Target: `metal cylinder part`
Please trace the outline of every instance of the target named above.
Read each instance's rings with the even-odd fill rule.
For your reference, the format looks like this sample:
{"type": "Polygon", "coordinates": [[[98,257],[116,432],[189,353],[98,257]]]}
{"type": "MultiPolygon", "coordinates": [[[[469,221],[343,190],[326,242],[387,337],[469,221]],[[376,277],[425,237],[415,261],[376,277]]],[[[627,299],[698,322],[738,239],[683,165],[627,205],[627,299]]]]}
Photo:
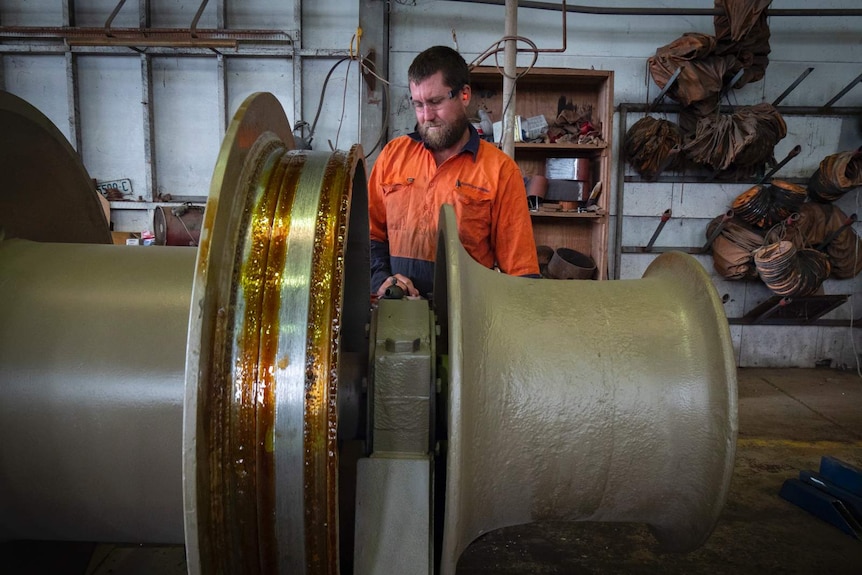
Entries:
{"type": "Polygon", "coordinates": [[[213,177],[196,264],[187,353],[184,446],[186,545],[190,573],[338,573],[337,393],[339,380],[364,371],[346,363],[366,346],[369,277],[366,184],[361,147],[329,153],[294,150],[290,126],[278,101],[269,93],[250,96],[236,114],[226,136],[213,177]]]}
{"type": "Polygon", "coordinates": [[[0,431],[5,439],[0,449],[0,538],[185,543],[190,573],[339,573],[337,389],[355,384],[365,371],[369,280],[367,206],[362,148],[330,153],[295,151],[289,125],[275,96],[259,93],[246,99],[231,123],[216,165],[199,248],[42,244],[20,240],[0,241],[0,431]]]}
{"type": "Polygon", "coordinates": [[[17,239],[0,241],[0,393],[0,531],[0,539],[44,539],[178,543],[183,542],[182,483],[182,428],[185,345],[195,253],[194,249],[43,243],[17,239]]]}
{"type": "Polygon", "coordinates": [[[605,282],[563,282],[505,276],[476,264],[461,246],[453,211],[446,205],[441,212],[435,283],[437,317],[447,322],[443,329],[449,356],[448,437],[445,526],[441,574],[454,574],[458,556],[474,538],[493,529],[541,520],[629,521],[649,524],[662,545],[674,550],[690,550],[702,544],[712,531],[726,496],[733,468],[737,427],[736,373],[729,330],[717,293],[703,267],[690,256],[676,251],[663,254],[650,265],[642,279],[605,282]]]}
{"type": "Polygon", "coordinates": [[[203,220],[204,207],[185,205],[171,207],[165,206],[159,206],[154,210],[153,221],[153,227],[156,245],[183,246],[198,246],[203,220]]]}

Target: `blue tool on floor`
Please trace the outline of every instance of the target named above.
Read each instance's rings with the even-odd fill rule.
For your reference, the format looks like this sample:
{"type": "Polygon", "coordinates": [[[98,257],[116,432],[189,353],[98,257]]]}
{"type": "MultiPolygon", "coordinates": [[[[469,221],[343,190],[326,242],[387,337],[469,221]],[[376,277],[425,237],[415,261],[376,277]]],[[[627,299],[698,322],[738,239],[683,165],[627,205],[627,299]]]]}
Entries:
{"type": "Polygon", "coordinates": [[[794,478],[785,480],[780,491],[780,496],[833,525],[857,539],[862,539],[862,470],[854,466],[830,456],[822,456],[819,473],[811,471],[801,471],[798,479],[794,478]]]}

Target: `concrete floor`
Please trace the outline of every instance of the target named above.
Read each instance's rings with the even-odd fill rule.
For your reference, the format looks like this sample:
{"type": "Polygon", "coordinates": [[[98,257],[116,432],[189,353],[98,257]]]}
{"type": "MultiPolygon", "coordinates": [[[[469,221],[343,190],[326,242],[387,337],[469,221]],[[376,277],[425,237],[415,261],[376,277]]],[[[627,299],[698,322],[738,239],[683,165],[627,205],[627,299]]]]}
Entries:
{"type": "MultiPolygon", "coordinates": [[[[862,468],[862,378],[854,372],[819,369],[739,369],[739,436],[735,469],[728,500],[712,536],[702,548],[689,554],[662,554],[646,526],[629,524],[545,523],[507,528],[483,536],[469,547],[460,560],[458,575],[560,575],[625,573],[700,574],[778,573],[783,574],[862,574],[862,543],[777,496],[783,482],[804,470],[818,470],[821,455],[830,455],[862,468]]],[[[169,575],[186,573],[183,548],[76,544],[19,543],[0,545],[0,572],[21,575],[169,575]]]]}

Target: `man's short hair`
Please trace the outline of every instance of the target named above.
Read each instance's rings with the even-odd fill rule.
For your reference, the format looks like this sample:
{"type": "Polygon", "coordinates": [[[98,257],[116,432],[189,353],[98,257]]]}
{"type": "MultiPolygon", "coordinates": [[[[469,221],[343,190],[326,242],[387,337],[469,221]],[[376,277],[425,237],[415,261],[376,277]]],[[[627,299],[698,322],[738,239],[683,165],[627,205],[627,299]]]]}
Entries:
{"type": "Polygon", "coordinates": [[[457,90],[470,83],[469,68],[463,57],[455,50],[446,46],[433,46],[418,54],[411,64],[408,70],[408,82],[413,83],[420,83],[438,72],[442,72],[443,80],[446,85],[453,90],[457,90]]]}

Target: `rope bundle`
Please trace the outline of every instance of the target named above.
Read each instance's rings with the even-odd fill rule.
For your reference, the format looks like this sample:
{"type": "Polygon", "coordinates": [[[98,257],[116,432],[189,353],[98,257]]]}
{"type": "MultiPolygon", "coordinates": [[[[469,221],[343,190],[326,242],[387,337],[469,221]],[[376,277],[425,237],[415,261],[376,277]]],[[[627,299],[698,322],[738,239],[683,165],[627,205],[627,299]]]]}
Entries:
{"type": "Polygon", "coordinates": [[[675,83],[667,90],[667,95],[686,107],[699,102],[714,99],[722,90],[724,77],[730,68],[737,64],[736,58],[731,54],[719,56],[713,54],[716,43],[715,36],[690,31],[668,44],[657,49],[655,55],[648,58],[647,62],[651,76],[659,87],[664,88],[676,71],[681,69],[675,83]]]}
{"type": "MultiPolygon", "coordinates": [[[[848,219],[845,213],[840,209],[832,204],[821,204],[810,202],[803,204],[799,212],[800,216],[796,228],[809,245],[818,246],[841,227],[848,219]]],[[[824,248],[832,265],[832,276],[839,279],[847,279],[857,276],[862,270],[862,240],[851,226],[842,231],[824,248]]]]}
{"type": "Polygon", "coordinates": [[[805,296],[814,293],[828,276],[832,269],[827,256],[823,253],[817,250],[805,248],[797,249],[790,240],[782,240],[757,249],[753,254],[756,269],[763,282],[775,293],[784,297],[793,296],[805,296]]]}
{"type": "Polygon", "coordinates": [[[753,258],[750,251],[746,250],[724,236],[720,235],[713,240],[712,248],[714,269],[723,277],[730,280],[740,280],[748,278],[752,279],[757,277],[757,272],[753,262],[753,258]]]}
{"type": "Polygon", "coordinates": [[[774,163],[774,148],[776,143],[786,136],[787,128],[783,118],[770,103],[761,103],[753,106],[742,106],[731,114],[710,115],[699,118],[693,137],[686,143],[683,149],[687,156],[694,162],[709,166],[717,171],[725,171],[734,168],[740,175],[752,173],[758,167],[768,161],[774,163]]]}
{"type": "Polygon", "coordinates": [[[741,77],[733,87],[740,88],[746,84],[763,78],[768,62],[770,32],[767,20],[767,9],[772,0],[715,0],[716,8],[723,9],[724,13],[715,15],[714,22],[717,54],[733,53],[745,71],[741,77]]]}
{"type": "Polygon", "coordinates": [[[647,181],[652,181],[665,169],[674,169],[680,157],[678,153],[683,138],[681,130],[677,124],[668,120],[654,118],[647,116],[634,123],[626,134],[625,147],[626,158],[632,167],[647,181]]]}
{"type": "MultiPolygon", "coordinates": [[[[763,237],[760,232],[750,227],[738,218],[734,217],[724,223],[720,233],[713,241],[711,248],[713,255],[713,264],[716,271],[726,279],[737,280],[757,277],[757,271],[754,265],[752,252],[763,245],[763,237]]],[[[711,221],[707,228],[707,238],[711,237],[724,216],[719,216],[711,221]]]]}
{"type": "MultiPolygon", "coordinates": [[[[669,43],[656,49],[655,54],[647,59],[648,72],[663,94],[678,102],[682,107],[678,124],[685,143],[682,154],[694,163],[706,166],[728,178],[747,177],[759,171],[768,163],[775,163],[773,156],[775,143],[786,136],[786,125],[774,107],[767,103],[737,108],[734,114],[719,114],[719,104],[729,88],[738,88],[764,77],[768,62],[770,31],[766,12],[772,0],[715,0],[716,14],[713,20],[714,35],[698,32],[688,32],[669,43]]],[[[633,151],[632,165],[647,179],[653,179],[661,170],[655,171],[656,162],[647,166],[638,165],[644,160],[633,151]]],[[[637,144],[637,150],[645,144],[637,144]]]]}
{"type": "Polygon", "coordinates": [[[842,152],[825,157],[820,163],[818,168],[810,178],[808,184],[808,192],[812,200],[825,203],[837,200],[847,192],[854,189],[862,184],[862,149],[851,152],[842,152]]]}

